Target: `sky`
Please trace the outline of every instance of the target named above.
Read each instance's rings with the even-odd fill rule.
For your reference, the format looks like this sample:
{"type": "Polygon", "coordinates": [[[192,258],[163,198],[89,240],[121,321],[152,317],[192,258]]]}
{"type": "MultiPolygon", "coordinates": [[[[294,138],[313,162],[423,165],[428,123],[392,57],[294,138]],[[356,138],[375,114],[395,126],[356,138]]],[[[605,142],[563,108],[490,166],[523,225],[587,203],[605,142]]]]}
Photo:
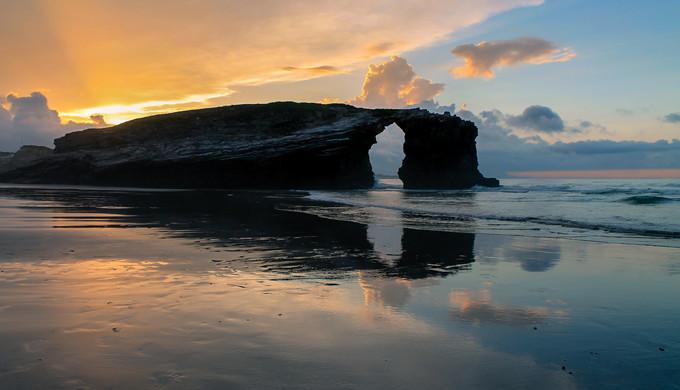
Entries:
{"type": "MultiPolygon", "coordinates": [[[[65,2],[42,0],[0,0],[0,151],[13,151],[25,143],[51,146],[53,139],[73,130],[116,124],[138,117],[179,110],[232,104],[280,101],[342,102],[364,107],[422,107],[438,112],[451,111],[477,124],[480,167],[484,173],[502,177],[525,171],[680,169],[680,26],[680,1],[585,0],[316,0],[203,1],[191,0],[72,0],[65,2]]],[[[376,151],[387,161],[400,153],[399,131],[387,131],[376,151]]]]}

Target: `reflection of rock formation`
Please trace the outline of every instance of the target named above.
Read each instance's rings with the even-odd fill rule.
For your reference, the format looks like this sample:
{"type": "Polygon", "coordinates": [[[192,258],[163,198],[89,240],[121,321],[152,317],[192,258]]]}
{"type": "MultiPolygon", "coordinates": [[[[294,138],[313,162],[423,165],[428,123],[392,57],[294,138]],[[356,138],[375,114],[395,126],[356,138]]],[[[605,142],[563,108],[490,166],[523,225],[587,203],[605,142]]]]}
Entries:
{"type": "Polygon", "coordinates": [[[470,233],[459,233],[419,230],[405,228],[402,238],[403,254],[395,269],[396,275],[411,278],[420,278],[432,276],[444,276],[468,268],[471,263],[475,261],[473,250],[474,246],[475,235],[470,233]]]}
{"type": "MultiPolygon", "coordinates": [[[[370,218],[383,223],[369,223],[367,234],[378,260],[386,266],[380,275],[363,272],[359,272],[359,282],[364,294],[365,304],[374,303],[387,306],[400,307],[407,303],[411,296],[413,289],[438,284],[438,280],[432,277],[445,277],[469,266],[474,260],[474,234],[469,234],[418,230],[402,227],[402,212],[396,209],[386,208],[370,208],[365,211],[370,214],[370,218]],[[384,274],[394,277],[385,278],[384,274]]],[[[386,198],[401,198],[405,195],[401,192],[389,192],[374,195],[386,198]]],[[[400,204],[402,199],[381,199],[388,204],[400,204]]]]}
{"type": "MultiPolygon", "coordinates": [[[[97,215],[97,223],[91,227],[132,227],[139,226],[156,228],[171,236],[196,241],[196,245],[211,248],[219,259],[219,251],[235,248],[250,250],[256,254],[252,262],[271,271],[284,273],[301,272],[326,273],[334,277],[341,277],[343,272],[372,269],[376,275],[401,277],[407,279],[449,275],[474,260],[473,253],[474,236],[469,234],[405,231],[401,239],[404,250],[393,262],[387,262],[375,251],[374,246],[368,239],[366,225],[317,217],[312,215],[281,210],[281,206],[310,205],[299,194],[262,192],[151,192],[81,191],[50,189],[34,190],[26,189],[0,189],[5,192],[11,191],[12,196],[51,202],[45,211],[59,211],[65,221],[69,212],[97,215]]],[[[63,221],[55,221],[55,225],[61,225],[63,221]]]]}
{"type": "Polygon", "coordinates": [[[498,186],[498,180],[484,178],[478,169],[476,146],[477,129],[473,123],[454,116],[440,115],[417,109],[408,110],[390,109],[372,110],[337,104],[327,105],[303,103],[279,102],[280,103],[241,105],[180,112],[138,119],[105,129],[91,129],[70,133],[56,140],[54,154],[32,164],[1,173],[0,181],[26,183],[86,184],[93,185],[188,188],[366,188],[373,185],[374,180],[368,153],[378,134],[388,125],[395,123],[405,132],[404,150],[407,156],[399,173],[407,188],[466,188],[476,185],[498,186]]]}
{"type": "MultiPolygon", "coordinates": [[[[413,289],[426,286],[430,286],[438,283],[436,277],[444,277],[468,268],[475,261],[474,248],[475,234],[431,231],[404,228],[401,240],[401,247],[402,251],[400,257],[390,256],[390,261],[381,274],[377,276],[360,272],[360,285],[364,293],[365,303],[375,303],[395,307],[403,306],[410,299],[413,289]],[[385,273],[393,278],[384,278],[385,273]]],[[[379,243],[374,243],[374,247],[381,248],[386,246],[379,243]]],[[[387,258],[383,253],[378,259],[387,258]]]]}

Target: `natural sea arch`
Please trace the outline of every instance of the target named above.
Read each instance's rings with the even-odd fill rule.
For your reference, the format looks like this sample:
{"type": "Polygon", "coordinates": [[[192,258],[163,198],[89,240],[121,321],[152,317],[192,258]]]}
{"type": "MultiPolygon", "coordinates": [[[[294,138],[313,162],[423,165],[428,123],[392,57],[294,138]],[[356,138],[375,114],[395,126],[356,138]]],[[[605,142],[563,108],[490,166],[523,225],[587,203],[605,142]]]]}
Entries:
{"type": "Polygon", "coordinates": [[[403,131],[400,127],[393,123],[385,128],[383,131],[376,136],[376,142],[369,151],[369,157],[373,172],[376,177],[376,183],[380,177],[398,178],[398,171],[402,164],[405,156],[403,145],[404,147],[405,136],[403,131]]]}

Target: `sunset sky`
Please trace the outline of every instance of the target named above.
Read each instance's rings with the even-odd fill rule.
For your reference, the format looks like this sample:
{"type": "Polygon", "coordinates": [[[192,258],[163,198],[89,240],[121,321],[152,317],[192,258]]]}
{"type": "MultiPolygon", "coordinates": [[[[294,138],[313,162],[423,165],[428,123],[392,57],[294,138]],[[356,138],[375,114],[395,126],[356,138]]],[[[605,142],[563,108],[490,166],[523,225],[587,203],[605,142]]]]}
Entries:
{"type": "Polygon", "coordinates": [[[421,106],[435,110],[454,110],[480,127],[480,165],[494,175],[526,170],[680,168],[680,127],[680,23],[680,1],[577,0],[416,0],[392,1],[319,0],[315,1],[264,0],[250,1],[72,0],[68,1],[0,0],[0,104],[0,150],[12,151],[27,143],[50,145],[52,139],[72,130],[117,123],[137,117],[177,110],[230,104],[277,101],[346,102],[365,107],[396,107],[421,106]],[[512,158],[511,153],[526,155],[522,159],[512,158]]]}

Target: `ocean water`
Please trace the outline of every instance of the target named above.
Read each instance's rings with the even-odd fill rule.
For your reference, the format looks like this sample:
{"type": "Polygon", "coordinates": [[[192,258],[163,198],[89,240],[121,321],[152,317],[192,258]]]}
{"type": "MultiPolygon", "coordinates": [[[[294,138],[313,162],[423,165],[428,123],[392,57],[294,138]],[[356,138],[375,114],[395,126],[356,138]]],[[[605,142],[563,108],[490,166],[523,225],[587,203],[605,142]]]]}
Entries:
{"type": "Polygon", "coordinates": [[[521,389],[680,389],[680,303],[680,249],[677,244],[677,188],[673,182],[516,181],[505,181],[503,188],[462,191],[401,191],[393,181],[368,191],[184,191],[64,186],[0,186],[0,389],[110,389],[521,389]]]}
{"type": "Polygon", "coordinates": [[[381,178],[375,189],[346,191],[312,191],[308,197],[312,200],[346,205],[346,208],[315,206],[299,210],[327,218],[343,220],[389,227],[398,225],[418,229],[558,238],[680,247],[680,180],[611,180],[573,179],[569,180],[537,179],[504,179],[500,188],[477,187],[469,190],[446,191],[434,190],[402,190],[400,180],[381,178]]]}

